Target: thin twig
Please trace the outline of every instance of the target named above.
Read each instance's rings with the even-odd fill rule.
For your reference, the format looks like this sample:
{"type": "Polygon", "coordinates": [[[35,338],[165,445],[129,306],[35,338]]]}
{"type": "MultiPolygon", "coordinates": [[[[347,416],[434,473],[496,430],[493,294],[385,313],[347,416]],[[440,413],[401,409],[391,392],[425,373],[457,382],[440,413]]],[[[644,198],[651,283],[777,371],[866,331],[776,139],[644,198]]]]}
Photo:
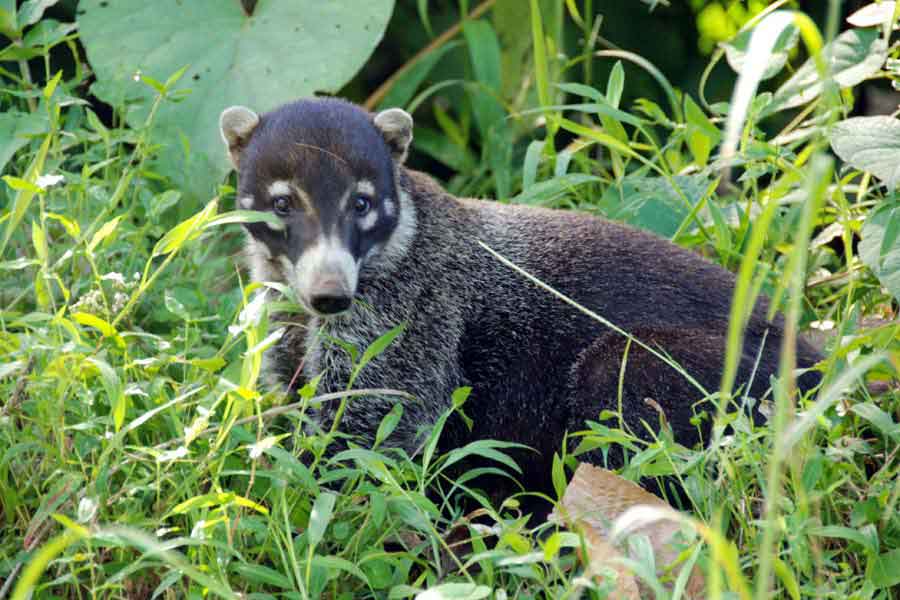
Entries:
{"type": "MultiPolygon", "coordinates": [[[[23,79],[29,92],[35,90],[28,63],[26,59],[20,59],[18,62],[19,69],[23,79]]],[[[34,97],[29,95],[25,97],[30,113],[34,113],[37,109],[37,103],[34,97]]],[[[21,38],[18,40],[14,40],[14,45],[19,47],[23,46],[21,38]]]]}
{"type": "Polygon", "coordinates": [[[426,56],[444,45],[457,35],[466,21],[477,19],[495,4],[496,0],[485,0],[463,19],[445,31],[417,53],[394,73],[368,97],[364,104],[365,108],[370,111],[374,110],[400,78],[426,56]]]}

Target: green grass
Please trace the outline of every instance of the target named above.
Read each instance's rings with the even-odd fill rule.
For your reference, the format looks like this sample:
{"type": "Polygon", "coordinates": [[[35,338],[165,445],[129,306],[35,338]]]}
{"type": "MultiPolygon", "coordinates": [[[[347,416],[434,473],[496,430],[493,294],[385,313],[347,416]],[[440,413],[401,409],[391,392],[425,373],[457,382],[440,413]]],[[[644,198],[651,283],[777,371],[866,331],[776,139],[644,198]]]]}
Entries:
{"type": "MultiPolygon", "coordinates": [[[[396,449],[358,448],[324,459],[325,436],[302,434],[308,408],[316,402],[352,402],[352,396],[318,396],[313,381],[294,399],[269,391],[261,382],[262,354],[279,328],[252,300],[259,287],[238,266],[240,222],[257,217],[233,211],[233,189],[224,184],[216,201],[193,203],[154,172],[153,112],[142,128],[107,127],[83,104],[69,102],[78,82],[49,78],[41,94],[0,96],[0,107],[33,106],[42,129],[5,166],[0,265],[0,507],[0,597],[25,598],[31,585],[40,598],[228,597],[281,598],[410,597],[430,587],[437,598],[605,598],[610,583],[585,579],[584,539],[549,523],[528,522],[519,496],[494,505],[474,486],[471,472],[454,480],[452,466],[469,453],[495,457],[490,471],[516,476],[503,443],[485,440],[441,455],[435,451],[443,420],[438,423],[421,455],[412,458],[396,449]],[[51,186],[40,175],[63,175],[51,186]]],[[[480,166],[451,180],[451,189],[492,194],[508,185],[512,201],[579,209],[629,221],[686,245],[738,273],[742,300],[735,307],[736,333],[748,298],[765,291],[785,310],[791,331],[811,332],[824,343],[823,387],[802,399],[791,391],[792,348],[785,348],[783,375],[774,392],[776,420],[761,427],[740,416],[716,415],[716,425],[732,425],[707,448],[678,447],[664,427],[650,445],[623,428],[615,413],[598,415],[573,435],[579,449],[563,453],[553,476],[559,491],[584,451],[618,444],[630,459],[621,474],[630,479],[676,474],[693,501],[692,516],[706,531],[690,548],[706,576],[709,597],[890,598],[900,584],[900,394],[889,386],[900,364],[897,303],[857,256],[854,241],[872,208],[894,199],[867,174],[837,166],[826,156],[828,129],[819,126],[810,139],[777,148],[755,127],[747,127],[736,159],[744,175],[727,191],[717,187],[721,115],[677,102],[666,110],[646,100],[620,107],[624,73],[615,68],[605,90],[576,86],[581,63],[562,64],[541,52],[558,41],[536,17],[522,27],[537,42],[529,105],[499,107],[510,117],[489,125],[487,117],[499,108],[495,96],[478,96],[481,121],[450,111],[439,119],[445,129],[473,127],[442,153],[480,166]],[[551,146],[524,125],[542,115],[548,140],[567,132],[575,138],[565,149],[551,146]],[[509,159],[481,162],[473,157],[502,143],[515,147],[509,159]]],[[[484,29],[471,34],[472,56],[493,60],[484,29]]],[[[466,89],[485,92],[498,84],[486,75],[466,89]]],[[[401,414],[395,410],[382,423],[379,440],[388,434],[401,414]]],[[[360,369],[388,338],[370,349],[357,349],[360,369]]],[[[712,400],[721,404],[732,391],[728,381],[712,400]]],[[[656,71],[668,97],[682,96],[656,71]]],[[[464,409],[466,390],[452,400],[464,409]]],[[[164,87],[158,105],[172,100],[164,87]]]]}

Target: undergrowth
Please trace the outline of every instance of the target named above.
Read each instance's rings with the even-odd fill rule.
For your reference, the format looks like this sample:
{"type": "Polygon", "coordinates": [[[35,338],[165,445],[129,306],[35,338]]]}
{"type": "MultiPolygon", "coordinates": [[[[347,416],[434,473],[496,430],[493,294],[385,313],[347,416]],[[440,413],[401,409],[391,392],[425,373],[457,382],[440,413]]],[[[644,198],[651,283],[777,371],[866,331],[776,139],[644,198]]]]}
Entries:
{"type": "MultiPolygon", "coordinates": [[[[166,82],[144,81],[155,92],[154,108],[140,127],[104,122],[82,98],[84,72],[65,79],[46,62],[42,89],[5,70],[0,106],[29,112],[28,127],[5,168],[0,261],[0,453],[0,596],[71,597],[410,597],[428,590],[427,598],[603,598],[613,589],[608,579],[587,577],[589,559],[579,529],[527,518],[527,490],[497,505],[470,474],[450,476],[453,466],[470,454],[492,459],[490,472],[515,478],[518,469],[501,441],[483,440],[441,455],[436,449],[443,421],[456,407],[465,410],[466,390],[459,390],[417,457],[379,445],[402,417],[398,408],[384,419],[374,448],[357,447],[325,459],[323,437],[303,433],[307,410],[316,403],[351,401],[357,391],[322,397],[312,381],[291,399],[261,384],[262,354],[279,336],[278,324],[239,265],[240,223],[261,217],[233,210],[233,190],[226,181],[215,198],[199,207],[153,168],[159,149],[151,139],[156,109],[179,99],[179,72],[166,82]]],[[[677,476],[691,502],[687,510],[713,533],[684,551],[706,573],[708,597],[887,598],[900,582],[900,399],[895,386],[900,344],[896,297],[890,294],[886,264],[876,273],[861,256],[860,231],[876,211],[898,210],[896,191],[855,163],[840,167],[828,155],[830,125],[852,109],[852,85],[841,96],[825,94],[774,137],[756,126],[773,94],[756,93],[732,157],[722,151],[729,104],[694,100],[634,54],[610,49],[603,57],[619,61],[603,87],[577,83],[584,56],[565,59],[550,52],[563,44],[534,9],[527,25],[534,51],[520,106],[497,104],[490,61],[495,61],[487,21],[470,21],[462,39],[473,68],[469,109],[433,105],[440,130],[423,130],[425,154],[464,169],[448,183],[454,192],[495,194],[505,201],[581,210],[632,223],[696,250],[739,274],[730,358],[736,356],[744,308],[757,293],[764,293],[825,351],[819,392],[799,399],[791,388],[791,348],[770,401],[777,418],[762,427],[741,416],[706,414],[718,427],[708,448],[685,448],[675,443],[661,418],[653,444],[622,428],[615,412],[595,416],[560,455],[552,474],[557,501],[582,452],[618,446],[628,456],[625,478],[677,476]],[[661,83],[668,106],[641,99],[629,108],[620,104],[627,81],[623,64],[638,64],[661,83]]],[[[670,576],[654,573],[652,553],[638,552],[649,589],[672,596],[670,576]]],[[[402,104],[425,107],[441,89],[433,85],[413,97],[414,85],[402,104]]],[[[392,339],[390,331],[372,347],[356,349],[360,369],[392,339]]],[[[891,259],[900,220],[888,221],[881,252],[891,259]]],[[[735,392],[727,380],[710,394],[714,406],[735,392]]],[[[590,33],[592,24],[576,11],[579,27],[590,33]]],[[[877,77],[896,80],[890,63],[877,77]]]]}

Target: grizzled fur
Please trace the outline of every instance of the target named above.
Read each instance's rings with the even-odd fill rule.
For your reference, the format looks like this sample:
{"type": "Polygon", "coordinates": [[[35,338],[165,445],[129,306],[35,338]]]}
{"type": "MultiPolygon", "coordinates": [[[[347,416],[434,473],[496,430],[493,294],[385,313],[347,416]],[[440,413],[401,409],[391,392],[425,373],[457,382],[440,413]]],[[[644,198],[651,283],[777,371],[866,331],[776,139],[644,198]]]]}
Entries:
{"type": "MultiPolygon", "coordinates": [[[[290,329],[269,355],[274,375],[285,386],[322,373],[319,392],[343,390],[353,367],[349,355],[327,338],[342,339],[361,350],[399,322],[408,324],[402,336],[360,373],[355,388],[395,388],[413,393],[417,401],[404,401],[404,417],[388,442],[413,452],[421,442],[421,432],[449,407],[451,393],[460,386],[473,387],[465,411],[475,424],[471,433],[457,420],[444,435],[447,447],[486,437],[524,443],[540,453],[523,455],[526,481],[545,484],[553,452],[559,450],[565,432],[584,429],[584,421],[618,408],[617,390],[626,339],[537,287],[495,259],[476,242],[481,241],[538,278],[647,343],[668,353],[711,392],[719,387],[734,278],[729,272],[678,246],[630,227],[579,213],[454,198],[426,176],[401,165],[411,134],[379,129],[372,117],[353,105],[335,100],[309,100],[290,104],[263,116],[250,132],[224,136],[239,170],[238,199],[248,208],[268,210],[265,187],[275,180],[291,180],[306,194],[323,221],[359,179],[373,183],[380,206],[376,225],[367,231],[339,224],[332,228],[359,266],[352,307],[338,315],[311,315],[305,326],[290,329]],[[304,376],[294,378],[300,364],[304,376]]],[[[703,395],[669,366],[632,343],[624,376],[622,407],[625,424],[644,437],[658,429],[661,408],[678,441],[690,445],[701,439],[690,418],[711,407],[698,402],[703,395]]],[[[283,233],[261,224],[249,225],[248,250],[255,277],[293,284],[298,275],[292,267],[317,234],[317,219],[295,218],[283,233]]],[[[766,302],[761,300],[750,318],[738,381],[747,384],[759,352],[761,357],[749,391],[756,398],[763,396],[776,369],[783,321],[766,322],[766,302]]],[[[371,443],[378,424],[397,399],[373,397],[352,400],[341,422],[341,430],[371,443]]],[[[808,367],[817,360],[816,352],[800,342],[800,366],[808,367]]],[[[331,403],[319,415],[324,427],[330,425],[337,404],[331,403]]],[[[804,389],[816,384],[816,375],[806,373],[799,381],[804,389]]]]}

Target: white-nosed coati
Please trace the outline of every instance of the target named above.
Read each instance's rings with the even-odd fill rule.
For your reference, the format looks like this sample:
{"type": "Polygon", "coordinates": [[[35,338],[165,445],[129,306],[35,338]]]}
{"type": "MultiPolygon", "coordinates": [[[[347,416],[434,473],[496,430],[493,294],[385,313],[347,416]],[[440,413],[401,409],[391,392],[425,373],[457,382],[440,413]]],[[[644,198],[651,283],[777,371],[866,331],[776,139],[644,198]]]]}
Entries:
{"type": "MultiPolygon", "coordinates": [[[[397,108],[373,115],[336,98],[293,102],[261,116],[244,107],[229,107],[221,116],[222,135],[239,176],[237,203],[245,209],[273,212],[284,224],[278,229],[264,223],[247,224],[247,252],[255,280],[288,283],[309,314],[308,327],[289,330],[270,353],[271,366],[281,383],[287,387],[301,364],[306,379],[323,372],[319,392],[344,390],[352,367],[350,355],[328,338],[343,340],[361,350],[394,326],[406,322],[404,333],[356,378],[356,388],[394,388],[412,393],[417,401],[404,401],[404,417],[388,441],[411,452],[420,444],[422,430],[450,406],[452,392],[461,385],[473,388],[465,410],[474,423],[471,432],[459,422],[443,434],[443,445],[454,446],[483,437],[526,443],[540,453],[521,455],[525,481],[533,486],[548,482],[553,453],[561,448],[564,432],[584,429],[584,421],[618,408],[618,385],[626,339],[539,288],[492,257],[478,242],[484,243],[551,286],[675,359],[708,391],[719,388],[734,281],[732,274],[687,250],[642,231],[585,214],[457,198],[446,193],[427,176],[404,168],[403,162],[412,137],[412,118],[397,108]]],[[[633,431],[646,436],[648,426],[657,430],[659,414],[647,397],[661,407],[679,442],[691,446],[701,438],[690,418],[711,406],[699,403],[703,395],[679,373],[646,350],[630,346],[621,399],[624,420],[633,431]]],[[[748,325],[738,376],[756,398],[763,395],[776,371],[783,322],[765,320],[765,300],[757,304],[748,325]],[[758,354],[760,359],[752,381],[748,381],[758,354]]],[[[397,398],[369,397],[350,402],[339,429],[368,443],[397,398]]],[[[800,342],[799,364],[807,368],[818,359],[814,349],[800,342]]],[[[330,427],[337,404],[325,404],[318,418],[330,427]]],[[[809,372],[799,379],[804,390],[817,382],[817,376],[809,372]]]]}

